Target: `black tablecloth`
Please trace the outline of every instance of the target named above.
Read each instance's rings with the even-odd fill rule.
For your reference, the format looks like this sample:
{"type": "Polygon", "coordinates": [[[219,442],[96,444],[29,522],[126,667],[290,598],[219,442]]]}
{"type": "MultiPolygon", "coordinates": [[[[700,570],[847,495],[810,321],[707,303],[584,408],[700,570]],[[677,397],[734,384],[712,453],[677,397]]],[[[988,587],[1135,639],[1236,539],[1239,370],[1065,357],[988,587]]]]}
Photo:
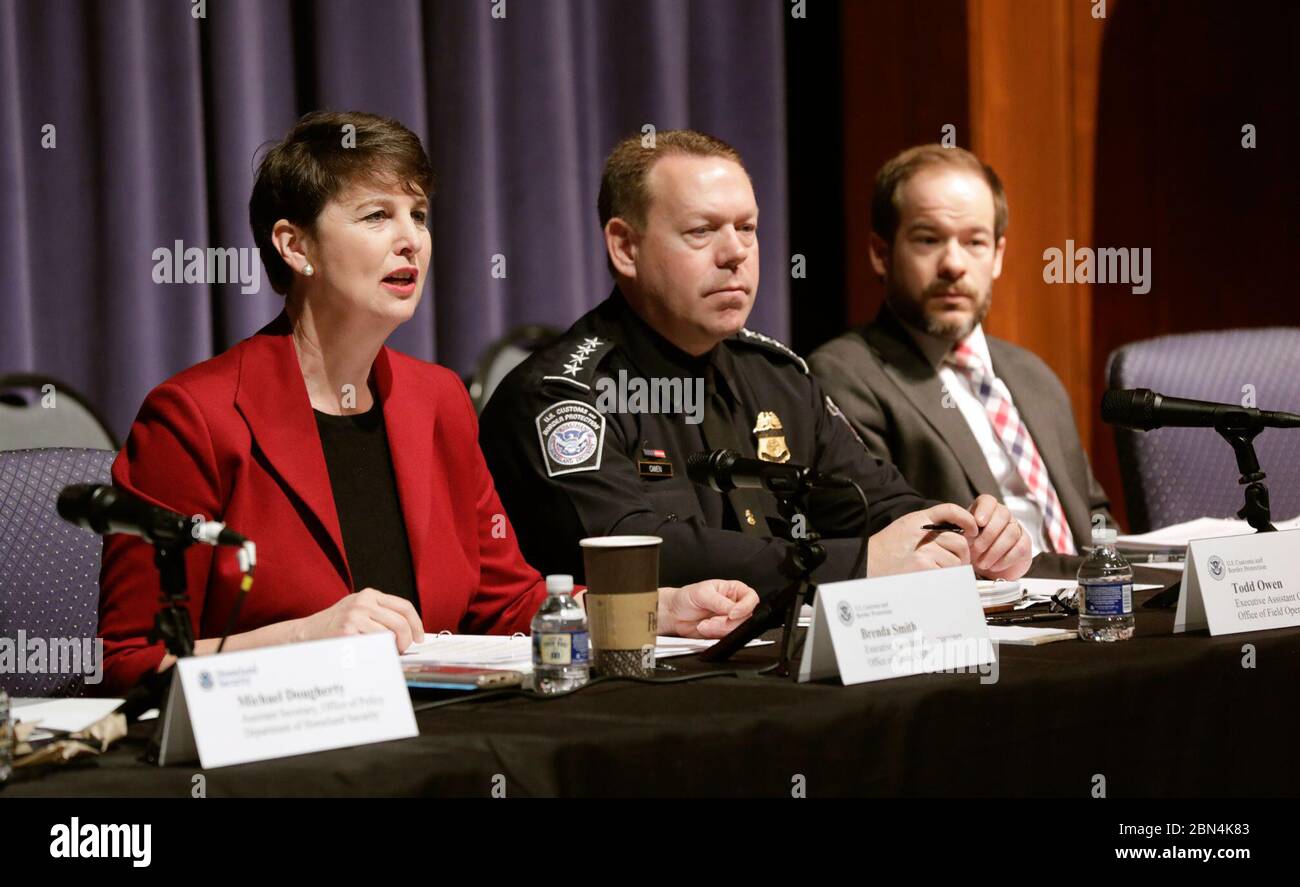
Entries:
{"type": "MultiPolygon", "coordinates": [[[[1300,628],[1210,638],[1206,632],[1172,635],[1173,611],[1141,608],[1153,592],[1137,594],[1137,638],[1109,645],[1071,641],[1035,647],[1001,646],[997,683],[982,683],[980,674],[929,674],[849,687],[831,683],[799,685],[751,673],[666,685],[604,681],[561,699],[495,698],[418,712],[418,738],[205,771],[207,796],[490,796],[495,785],[509,796],[788,796],[801,784],[809,797],[855,795],[964,796],[1089,796],[1103,778],[1107,796],[1267,796],[1300,794],[1295,678],[1300,672],[1300,628]],[[1246,645],[1253,646],[1254,668],[1244,667],[1246,645]]],[[[157,769],[138,762],[151,727],[141,723],[121,745],[88,762],[22,777],[3,792],[7,796],[189,796],[198,764],[157,769]]],[[[775,646],[740,653],[726,668],[753,670],[774,661],[775,646]]],[[[1040,556],[1032,573],[1045,576],[1072,575],[1076,560],[1040,556]]],[[[1177,574],[1138,568],[1138,581],[1169,583],[1177,574]]],[[[674,659],[678,674],[718,669],[691,659],[674,659]]]]}

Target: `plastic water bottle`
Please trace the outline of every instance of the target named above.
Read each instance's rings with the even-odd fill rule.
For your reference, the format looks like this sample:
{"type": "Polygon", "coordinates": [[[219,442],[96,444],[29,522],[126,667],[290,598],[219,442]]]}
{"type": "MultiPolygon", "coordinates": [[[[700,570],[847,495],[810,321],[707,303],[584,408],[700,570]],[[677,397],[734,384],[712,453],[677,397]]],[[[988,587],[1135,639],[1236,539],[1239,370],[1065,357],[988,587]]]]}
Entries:
{"type": "Polygon", "coordinates": [[[573,578],[569,575],[551,575],[546,578],[548,596],[531,622],[533,645],[534,689],[543,694],[561,693],[584,686],[589,681],[589,641],[588,624],[584,610],[573,598],[573,578]]]}
{"type": "Polygon", "coordinates": [[[0,784],[6,782],[12,774],[13,753],[15,738],[10,699],[5,690],[0,687],[0,784]]]}
{"type": "Polygon", "coordinates": [[[1105,642],[1128,640],[1134,636],[1135,624],[1132,601],[1133,591],[1133,574],[1131,566],[1115,547],[1119,532],[1113,528],[1093,528],[1092,534],[1093,547],[1077,573],[1079,618],[1078,633],[1082,640],[1105,642]]]}

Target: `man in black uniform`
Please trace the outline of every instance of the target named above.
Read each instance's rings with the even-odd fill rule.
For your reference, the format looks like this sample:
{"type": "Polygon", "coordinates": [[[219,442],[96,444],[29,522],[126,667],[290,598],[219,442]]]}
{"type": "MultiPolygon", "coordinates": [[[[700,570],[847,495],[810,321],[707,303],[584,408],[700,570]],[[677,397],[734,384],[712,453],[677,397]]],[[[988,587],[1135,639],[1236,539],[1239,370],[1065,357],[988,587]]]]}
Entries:
{"type": "Polygon", "coordinates": [[[1016,578],[1029,567],[1029,540],[1004,506],[984,495],[968,509],[921,499],[891,464],[872,457],[797,355],[775,340],[744,329],[758,284],[757,208],[749,178],[735,149],[716,139],[690,130],[624,139],[607,159],[598,206],[616,287],[610,298],[577,321],[559,341],[533,355],[504,379],[481,416],[480,444],[527,560],[541,571],[583,575],[579,538],[612,534],[661,535],[661,582],[673,586],[711,575],[740,579],[764,594],[789,584],[790,534],[813,529],[822,535],[827,560],[813,578],[821,583],[850,577],[865,518],[870,540],[865,573],[872,576],[972,563],[983,576],[1016,578]],[[866,492],[871,507],[865,516],[855,491],[818,491],[809,498],[804,527],[787,525],[767,491],[736,490],[725,495],[692,483],[685,474],[688,456],[721,447],[751,458],[800,464],[854,478],[866,492]],[[921,529],[940,521],[959,525],[964,534],[921,529]]]}

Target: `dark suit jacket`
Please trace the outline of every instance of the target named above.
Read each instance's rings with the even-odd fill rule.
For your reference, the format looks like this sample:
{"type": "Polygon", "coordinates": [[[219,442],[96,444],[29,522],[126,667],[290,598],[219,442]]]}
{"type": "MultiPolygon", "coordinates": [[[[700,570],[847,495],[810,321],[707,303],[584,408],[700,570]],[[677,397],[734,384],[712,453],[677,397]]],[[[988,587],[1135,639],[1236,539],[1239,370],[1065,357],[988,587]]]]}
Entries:
{"type": "MultiPolygon", "coordinates": [[[[912,486],[924,496],[965,506],[984,492],[1002,498],[985,457],[959,409],[943,407],[944,392],[938,373],[891,309],[883,308],[873,323],[835,339],[816,350],[808,361],[813,371],[874,454],[893,462],[912,486]]],[[[1032,352],[992,337],[986,336],[996,375],[1006,383],[1043,459],[1063,506],[1077,548],[1091,544],[1091,514],[1105,512],[1108,526],[1114,526],[1107,496],[1092,474],[1075,425],[1067,392],[1052,370],[1032,352]]]]}
{"type": "MultiPolygon", "coordinates": [[[[284,314],[258,334],[161,384],[149,394],[112,469],[113,483],[143,498],[182,513],[223,520],[258,545],[256,580],[241,609],[235,633],[320,612],[354,590],[318,430],[284,314]]],[[[481,633],[524,632],[546,593],[542,577],[523,560],[478,446],[476,417],[463,382],[450,371],[383,347],[373,365],[426,629],[481,633]]],[[[105,677],[99,692],[119,696],[160,664],[164,648],[146,641],[158,605],[159,580],[150,545],[134,537],[115,534],[105,539],[101,578],[100,631],[105,643],[105,677]]],[[[186,552],[191,617],[196,638],[220,636],[236,597],[239,575],[232,550],[195,545],[186,552]]]]}

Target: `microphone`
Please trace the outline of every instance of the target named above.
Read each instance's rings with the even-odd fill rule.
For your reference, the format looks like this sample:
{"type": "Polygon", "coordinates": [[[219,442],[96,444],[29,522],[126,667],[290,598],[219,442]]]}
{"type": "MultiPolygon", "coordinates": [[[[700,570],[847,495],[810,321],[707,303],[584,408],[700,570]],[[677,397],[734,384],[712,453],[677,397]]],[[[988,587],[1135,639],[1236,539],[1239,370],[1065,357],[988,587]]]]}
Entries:
{"type": "Polygon", "coordinates": [[[710,452],[699,452],[687,457],[686,473],[693,482],[724,493],[737,488],[765,489],[779,496],[789,496],[808,489],[852,487],[853,480],[843,475],[817,472],[807,467],[791,463],[778,463],[743,457],[731,450],[717,449],[710,452]]]}
{"type": "Polygon", "coordinates": [[[1112,389],[1104,393],[1101,406],[1101,418],[1109,424],[1144,431],[1162,427],[1208,427],[1239,431],[1257,431],[1267,427],[1286,428],[1300,428],[1300,415],[1284,412],[1262,410],[1234,405],[1164,396],[1147,389],[1112,389]]]}
{"type": "Polygon", "coordinates": [[[194,520],[174,511],[151,504],[114,486],[91,484],[76,484],[65,487],[58,496],[57,505],[59,515],[73,524],[98,534],[123,533],[138,536],[154,544],[173,545],[200,542],[210,545],[247,546],[249,540],[216,521],[194,520]]]}

